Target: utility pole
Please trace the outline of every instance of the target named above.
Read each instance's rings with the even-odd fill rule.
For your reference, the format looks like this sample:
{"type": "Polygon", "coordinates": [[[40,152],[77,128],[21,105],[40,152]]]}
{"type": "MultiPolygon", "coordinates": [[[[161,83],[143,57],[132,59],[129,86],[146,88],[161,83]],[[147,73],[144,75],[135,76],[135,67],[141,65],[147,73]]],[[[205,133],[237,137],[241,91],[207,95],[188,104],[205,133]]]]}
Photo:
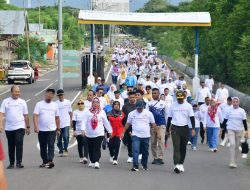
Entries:
{"type": "Polygon", "coordinates": [[[199,45],[198,47],[199,43],[198,44],[199,40],[199,27],[195,27],[195,75],[192,82],[193,90],[193,95],[196,96],[197,89],[199,88],[200,84],[200,80],[198,74],[198,61],[199,55],[198,57],[199,53],[199,45]]]}
{"type": "Polygon", "coordinates": [[[41,17],[40,15],[41,11],[40,9],[41,5],[40,0],[38,0],[39,6],[39,33],[40,31],[41,17]]]}
{"type": "MultiPolygon", "coordinates": [[[[91,40],[90,55],[90,73],[87,80],[88,81],[88,85],[92,85],[90,86],[94,85],[95,81],[95,79],[93,75],[93,61],[94,45],[94,24],[91,24],[91,29],[90,36],[91,40]]],[[[93,0],[91,0],[91,10],[93,10],[93,0]]]]}
{"type": "Polygon", "coordinates": [[[62,0],[58,0],[58,23],[59,21],[58,26],[58,72],[59,70],[58,75],[59,88],[62,89],[63,89],[63,73],[62,56],[62,6],[63,8],[62,4],[62,0]]]}

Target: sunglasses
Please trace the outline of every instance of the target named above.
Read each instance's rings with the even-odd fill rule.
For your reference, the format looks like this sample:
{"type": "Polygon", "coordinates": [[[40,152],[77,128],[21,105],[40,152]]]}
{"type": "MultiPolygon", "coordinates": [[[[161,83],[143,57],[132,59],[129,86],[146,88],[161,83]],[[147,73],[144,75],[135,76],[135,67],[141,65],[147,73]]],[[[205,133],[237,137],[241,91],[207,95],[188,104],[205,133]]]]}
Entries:
{"type": "Polygon", "coordinates": [[[77,105],[84,105],[84,103],[82,101],[81,103],[77,103],[77,105]]]}

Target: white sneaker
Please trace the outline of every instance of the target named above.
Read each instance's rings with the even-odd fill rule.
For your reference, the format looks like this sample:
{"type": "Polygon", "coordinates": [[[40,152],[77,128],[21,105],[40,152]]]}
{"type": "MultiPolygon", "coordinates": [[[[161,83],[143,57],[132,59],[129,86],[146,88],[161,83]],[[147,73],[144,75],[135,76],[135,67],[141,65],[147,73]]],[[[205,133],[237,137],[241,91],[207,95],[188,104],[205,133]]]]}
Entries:
{"type": "Polygon", "coordinates": [[[178,174],[181,172],[178,164],[174,167],[174,172],[178,174]]]}
{"type": "Polygon", "coordinates": [[[181,163],[179,166],[178,164],[180,172],[184,172],[185,170],[184,171],[184,167],[181,163]]]}
{"type": "Polygon", "coordinates": [[[225,146],[226,142],[225,139],[221,141],[220,146],[225,146]]]}
{"type": "Polygon", "coordinates": [[[229,165],[230,168],[237,168],[237,165],[234,163],[232,161],[229,165]]]}
{"type": "Polygon", "coordinates": [[[189,140],[187,144],[190,145],[192,144],[189,140]]]}
{"type": "Polygon", "coordinates": [[[192,150],[197,151],[197,147],[194,146],[193,148],[192,146],[192,150]]]}
{"type": "Polygon", "coordinates": [[[92,169],[95,165],[95,164],[90,162],[88,166],[88,167],[92,167],[92,169]]]}
{"type": "Polygon", "coordinates": [[[81,157],[79,162],[82,163],[83,163],[84,159],[82,158],[81,157]]]}
{"type": "Polygon", "coordinates": [[[113,157],[110,157],[110,163],[113,163],[113,157]]]}
{"type": "Polygon", "coordinates": [[[85,156],[83,159],[83,164],[87,164],[88,162],[88,160],[85,156]]]}
{"type": "Polygon", "coordinates": [[[117,160],[113,160],[113,164],[112,162],[113,165],[118,165],[118,161],[117,160]]]}
{"type": "Polygon", "coordinates": [[[210,148],[209,149],[210,152],[214,152],[214,149],[210,148]]]}
{"type": "Polygon", "coordinates": [[[99,163],[97,162],[95,162],[94,167],[95,169],[99,169],[100,167],[99,163]]]}
{"type": "Polygon", "coordinates": [[[227,146],[228,147],[230,147],[230,143],[228,141],[227,146]]]}
{"type": "Polygon", "coordinates": [[[139,160],[143,159],[142,158],[142,154],[139,154],[139,160]]]}
{"type": "Polygon", "coordinates": [[[128,157],[127,162],[128,163],[132,163],[133,162],[133,158],[132,157],[128,157]]]}
{"type": "Polygon", "coordinates": [[[246,154],[242,154],[242,158],[245,159],[249,156],[246,154]]]}

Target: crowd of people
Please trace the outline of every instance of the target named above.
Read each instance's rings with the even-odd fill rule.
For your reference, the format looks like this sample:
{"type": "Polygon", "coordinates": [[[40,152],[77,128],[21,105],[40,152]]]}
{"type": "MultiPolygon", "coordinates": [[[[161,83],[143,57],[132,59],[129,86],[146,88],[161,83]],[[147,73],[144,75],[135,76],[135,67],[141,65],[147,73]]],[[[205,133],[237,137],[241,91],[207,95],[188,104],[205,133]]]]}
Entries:
{"type": "MultiPolygon", "coordinates": [[[[113,48],[111,72],[112,84],[108,85],[103,78],[98,77],[92,89],[88,91],[86,100],[81,98],[76,101],[77,109],[73,111],[69,100],[65,99],[64,91],[60,89],[56,91],[51,88],[46,90],[44,99],[36,104],[33,114],[34,131],[37,133],[40,146],[41,168],[51,168],[55,166],[54,160],[55,144],[56,139],[59,152],[59,156],[68,156],[69,134],[71,127],[78,144],[77,149],[79,154],[80,162],[96,169],[100,168],[101,149],[107,146],[110,156],[109,160],[114,165],[118,165],[120,151],[123,143],[127,148],[128,156],[127,162],[132,164],[132,171],[139,171],[140,163],[143,170],[148,170],[149,146],[153,157],[152,164],[164,165],[164,154],[170,135],[173,143],[173,151],[174,173],[184,172],[184,167],[187,145],[190,144],[193,151],[199,150],[198,145],[199,135],[202,143],[207,143],[209,150],[214,153],[218,152],[219,138],[221,136],[221,146],[230,143],[230,168],[236,168],[239,149],[241,141],[248,138],[247,116],[245,111],[240,106],[240,100],[236,97],[230,97],[223,83],[213,95],[214,82],[212,75],[206,81],[202,81],[194,99],[183,76],[179,76],[163,61],[159,59],[156,50],[149,51],[127,40],[113,48]],[[55,93],[59,100],[53,101],[55,93]]],[[[22,168],[23,140],[25,134],[30,135],[30,125],[27,104],[20,96],[20,88],[14,85],[11,89],[11,96],[2,102],[0,110],[0,131],[5,131],[8,142],[9,164],[8,169],[13,169],[16,162],[16,168],[22,168]],[[5,128],[3,128],[3,114],[6,120],[5,128]]]]}

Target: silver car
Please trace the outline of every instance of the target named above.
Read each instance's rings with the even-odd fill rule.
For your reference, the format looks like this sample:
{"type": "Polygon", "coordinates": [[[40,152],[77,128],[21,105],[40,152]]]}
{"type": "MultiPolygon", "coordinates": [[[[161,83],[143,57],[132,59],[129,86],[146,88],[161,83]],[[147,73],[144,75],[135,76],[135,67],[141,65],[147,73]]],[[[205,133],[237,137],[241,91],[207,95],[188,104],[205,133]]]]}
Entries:
{"type": "Polygon", "coordinates": [[[10,62],[8,69],[8,74],[7,76],[8,84],[12,84],[16,81],[27,81],[29,84],[34,83],[34,70],[30,61],[26,60],[17,60],[10,62]]]}

